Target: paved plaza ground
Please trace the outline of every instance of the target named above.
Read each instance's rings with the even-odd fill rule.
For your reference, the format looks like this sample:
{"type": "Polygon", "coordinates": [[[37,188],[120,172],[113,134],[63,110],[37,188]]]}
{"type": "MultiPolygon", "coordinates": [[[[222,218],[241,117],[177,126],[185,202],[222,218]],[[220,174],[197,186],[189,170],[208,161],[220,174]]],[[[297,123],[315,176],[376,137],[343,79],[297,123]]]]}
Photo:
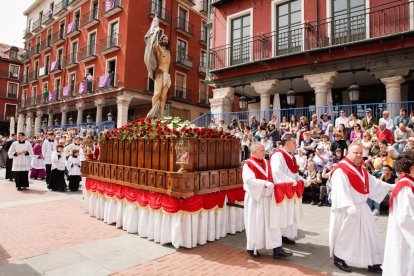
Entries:
{"type": "MultiPolygon", "coordinates": [[[[131,234],[91,217],[84,211],[81,192],[73,193],[60,193],[47,191],[44,181],[31,181],[29,190],[17,192],[13,182],[4,179],[4,169],[0,169],[0,275],[10,276],[19,275],[88,275],[235,275],[239,276],[246,275],[352,275],[340,273],[329,258],[328,239],[329,207],[320,207],[304,204],[304,218],[300,225],[299,235],[296,246],[286,246],[295,253],[289,260],[272,260],[270,250],[260,259],[249,258],[245,251],[245,233],[230,235],[220,240],[192,249],[176,249],[169,245],[163,246],[131,234]]],[[[383,239],[385,238],[387,215],[381,215],[376,221],[383,239]]],[[[353,268],[353,275],[370,275],[365,268],[353,268]]]]}

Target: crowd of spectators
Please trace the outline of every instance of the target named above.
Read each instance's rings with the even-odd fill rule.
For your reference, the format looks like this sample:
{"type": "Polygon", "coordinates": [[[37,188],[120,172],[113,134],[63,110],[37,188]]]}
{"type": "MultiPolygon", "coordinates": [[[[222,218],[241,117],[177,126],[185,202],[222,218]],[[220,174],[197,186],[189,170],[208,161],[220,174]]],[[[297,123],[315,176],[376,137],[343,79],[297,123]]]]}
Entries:
{"type": "MultiPolygon", "coordinates": [[[[328,113],[318,116],[314,113],[309,120],[304,115],[298,119],[294,114],[290,118],[282,117],[280,121],[273,115],[268,123],[265,118],[258,118],[251,116],[249,124],[235,119],[228,125],[224,124],[224,119],[216,123],[214,118],[211,122],[210,127],[220,128],[224,131],[229,132],[241,139],[242,161],[250,157],[250,145],[257,140],[264,145],[268,159],[272,152],[281,146],[280,141],[282,136],[286,133],[293,133],[296,137],[297,147],[296,158],[300,173],[310,185],[307,189],[311,196],[312,200],[311,204],[321,206],[330,204],[329,191],[330,191],[329,174],[337,163],[347,155],[347,150],[350,143],[360,143],[363,147],[363,157],[365,166],[371,174],[389,183],[395,182],[396,175],[393,166],[393,160],[401,153],[414,148],[414,133],[412,129],[414,120],[413,113],[409,114],[405,108],[400,109],[399,115],[392,119],[388,111],[383,111],[381,119],[373,117],[372,110],[367,108],[363,118],[359,118],[357,114],[352,114],[348,117],[345,110],[340,110],[340,116],[333,121],[328,113]]],[[[374,215],[378,215],[380,204],[370,201],[370,205],[374,215]]]]}

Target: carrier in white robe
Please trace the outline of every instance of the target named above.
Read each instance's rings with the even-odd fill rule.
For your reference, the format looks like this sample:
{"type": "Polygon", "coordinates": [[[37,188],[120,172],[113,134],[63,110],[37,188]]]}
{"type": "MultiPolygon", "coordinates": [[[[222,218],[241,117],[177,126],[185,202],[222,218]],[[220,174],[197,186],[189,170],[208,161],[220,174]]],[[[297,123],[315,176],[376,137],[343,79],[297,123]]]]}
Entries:
{"type": "Polygon", "coordinates": [[[271,170],[267,161],[266,162],[266,171],[257,164],[253,163],[252,158],[244,163],[242,176],[244,185],[242,186],[246,192],[244,202],[244,216],[247,244],[247,250],[258,250],[263,248],[272,249],[281,246],[281,238],[280,229],[270,229],[269,214],[270,202],[275,200],[273,195],[274,187],[273,183],[270,181],[257,178],[256,174],[261,174],[265,176],[269,175],[271,178],[271,170]],[[252,162],[249,168],[248,162],[252,162]],[[253,166],[258,166],[256,170],[253,166]]]}
{"type": "Polygon", "coordinates": [[[330,256],[335,256],[351,264],[363,266],[382,264],[384,253],[384,247],[375,224],[373,215],[366,201],[369,198],[377,202],[381,202],[387,194],[391,185],[381,181],[368,173],[365,169],[362,169],[362,175],[350,164],[348,158],[338,164],[331,177],[332,189],[331,196],[332,202],[330,219],[329,234],[330,256]],[[354,188],[355,182],[354,180],[351,186],[351,181],[346,172],[339,167],[341,163],[353,170],[362,182],[367,193],[361,193],[354,188]]]}
{"type": "Polygon", "coordinates": [[[29,141],[24,141],[24,143],[18,142],[20,141],[17,141],[13,142],[9,150],[8,154],[9,158],[13,159],[12,171],[16,172],[23,171],[29,171],[31,167],[31,160],[34,155],[32,148],[32,146],[29,141]],[[20,155],[14,156],[16,155],[14,154],[20,152],[28,152],[28,155],[20,155]]]}
{"type": "Polygon", "coordinates": [[[414,275],[414,178],[406,175],[402,177],[392,195],[392,204],[390,200],[391,207],[388,222],[387,235],[385,245],[385,253],[383,265],[383,275],[396,276],[414,275]]]}

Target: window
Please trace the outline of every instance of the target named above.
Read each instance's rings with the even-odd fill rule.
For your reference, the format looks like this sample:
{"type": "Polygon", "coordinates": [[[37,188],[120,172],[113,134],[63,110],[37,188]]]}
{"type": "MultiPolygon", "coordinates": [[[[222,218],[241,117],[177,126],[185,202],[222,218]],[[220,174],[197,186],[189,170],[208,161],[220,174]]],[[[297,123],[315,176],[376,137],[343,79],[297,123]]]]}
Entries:
{"type": "Polygon", "coordinates": [[[205,43],[207,43],[207,39],[208,29],[206,25],[207,23],[204,21],[202,21],[201,30],[201,36],[200,40],[205,43]]]}
{"type": "Polygon", "coordinates": [[[113,47],[118,45],[118,39],[119,25],[118,21],[117,21],[110,24],[109,34],[110,34],[108,42],[108,48],[113,47]]]}
{"type": "Polygon", "coordinates": [[[70,88],[69,92],[69,96],[74,96],[75,92],[75,87],[76,77],[76,73],[73,73],[69,75],[69,88],[70,88]]]}
{"type": "Polygon", "coordinates": [[[8,85],[7,93],[7,97],[10,98],[17,99],[18,89],[19,85],[20,84],[16,83],[9,82],[8,85]]]}
{"type": "Polygon", "coordinates": [[[56,100],[58,100],[60,96],[61,84],[61,80],[62,79],[59,78],[55,79],[54,83],[54,87],[56,100]]]}
{"type": "Polygon", "coordinates": [[[71,48],[72,50],[70,58],[70,62],[69,62],[70,64],[75,63],[76,63],[78,48],[78,41],[74,41],[76,42],[72,42],[72,48],[71,48]]]}
{"type": "Polygon", "coordinates": [[[300,51],[302,47],[302,37],[301,16],[301,3],[299,0],[295,0],[277,6],[277,12],[276,16],[277,20],[277,33],[276,37],[277,41],[276,46],[277,47],[276,51],[278,55],[296,52],[300,51]]]}
{"type": "Polygon", "coordinates": [[[64,38],[65,26],[65,22],[63,21],[61,21],[59,27],[59,39],[63,39],[64,38]]]}
{"type": "Polygon", "coordinates": [[[250,22],[251,16],[248,14],[231,20],[231,45],[234,45],[231,48],[231,53],[230,55],[231,59],[230,63],[233,65],[239,64],[250,61],[250,45],[251,27],[250,22]]]}
{"type": "Polygon", "coordinates": [[[36,105],[37,91],[37,86],[33,86],[35,87],[32,87],[32,105],[36,105]]]}
{"type": "Polygon", "coordinates": [[[90,34],[89,35],[89,43],[87,56],[91,56],[95,55],[95,50],[96,38],[96,34],[95,32],[90,34]]]}
{"type": "Polygon", "coordinates": [[[10,121],[10,118],[14,116],[16,116],[16,105],[6,104],[5,107],[5,119],[6,121],[10,121]]]}
{"type": "Polygon", "coordinates": [[[47,55],[45,58],[45,64],[44,62],[45,70],[45,75],[48,75],[49,74],[50,62],[50,55],[47,55]]]}
{"type": "Polygon", "coordinates": [[[25,90],[23,91],[22,106],[22,107],[26,107],[27,105],[27,100],[28,92],[29,91],[25,90]]]}
{"type": "Polygon", "coordinates": [[[49,48],[52,44],[52,28],[48,29],[47,32],[46,44],[49,48]]]}
{"type": "Polygon", "coordinates": [[[207,66],[207,52],[203,51],[201,51],[200,60],[200,67],[202,67],[206,68],[207,66]]]}
{"type": "Polygon", "coordinates": [[[75,30],[78,30],[80,26],[80,11],[77,11],[75,14],[74,20],[75,24],[75,30]]]}
{"type": "Polygon", "coordinates": [[[61,69],[62,61],[63,53],[63,49],[61,48],[59,50],[58,48],[57,60],[58,62],[57,66],[59,67],[56,68],[61,69]]]}
{"type": "Polygon", "coordinates": [[[182,30],[187,31],[188,31],[187,18],[188,11],[187,10],[180,7],[179,9],[178,18],[178,25],[177,27],[182,30]]]}
{"type": "Polygon", "coordinates": [[[92,6],[91,8],[92,12],[90,16],[92,17],[90,18],[91,20],[99,18],[98,17],[98,1],[93,1],[92,6]]]}
{"type": "Polygon", "coordinates": [[[39,63],[37,60],[35,63],[33,75],[33,79],[37,79],[38,78],[39,68],[39,63]]]}
{"type": "Polygon", "coordinates": [[[183,40],[179,39],[178,38],[177,45],[177,61],[182,63],[183,62],[186,60],[187,50],[187,42],[183,40]]]}
{"type": "Polygon", "coordinates": [[[10,58],[12,59],[16,59],[17,57],[17,52],[14,50],[10,50],[10,58]]]}
{"type": "Polygon", "coordinates": [[[164,18],[165,17],[164,13],[163,9],[164,10],[163,0],[153,0],[152,3],[152,10],[155,15],[160,18],[164,18]]]}
{"type": "Polygon", "coordinates": [[[366,25],[365,12],[365,0],[332,0],[333,22],[332,26],[333,30],[333,43],[338,44],[350,42],[359,40],[364,39],[366,35],[365,32],[366,25]]]}
{"type": "Polygon", "coordinates": [[[19,72],[20,66],[18,65],[10,64],[9,69],[9,78],[11,78],[15,79],[19,78],[19,72]]]}
{"type": "Polygon", "coordinates": [[[199,91],[199,103],[208,105],[208,92],[207,87],[203,80],[200,80],[199,91]]]}
{"type": "Polygon", "coordinates": [[[185,98],[186,91],[185,86],[186,88],[186,75],[178,73],[176,73],[176,77],[175,84],[176,82],[175,92],[175,96],[178,98],[185,98]]]}

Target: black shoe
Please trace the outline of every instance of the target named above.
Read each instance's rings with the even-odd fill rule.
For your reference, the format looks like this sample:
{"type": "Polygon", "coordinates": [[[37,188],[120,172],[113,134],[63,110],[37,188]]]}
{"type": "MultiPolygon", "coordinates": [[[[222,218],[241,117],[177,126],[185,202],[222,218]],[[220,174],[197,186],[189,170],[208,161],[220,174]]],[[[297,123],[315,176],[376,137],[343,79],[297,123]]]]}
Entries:
{"type": "Polygon", "coordinates": [[[317,203],[313,201],[309,204],[312,205],[316,205],[317,203]]]}
{"type": "Polygon", "coordinates": [[[323,206],[323,202],[321,200],[318,204],[318,208],[319,207],[323,206]]]}
{"type": "Polygon", "coordinates": [[[273,251],[273,258],[276,259],[281,259],[290,257],[294,254],[292,252],[288,252],[284,250],[284,249],[280,247],[281,248],[274,248],[273,251]]]}
{"type": "Polygon", "coordinates": [[[378,265],[368,266],[368,271],[374,273],[382,273],[382,269],[380,264],[376,264],[378,265]]]}
{"type": "Polygon", "coordinates": [[[20,187],[16,187],[18,188],[16,189],[20,191],[22,189],[20,187]]]}
{"type": "Polygon", "coordinates": [[[247,253],[251,256],[255,258],[260,258],[261,256],[261,255],[256,249],[256,254],[254,254],[254,250],[247,250],[247,253]]]}
{"type": "Polygon", "coordinates": [[[295,241],[290,239],[286,237],[282,237],[282,243],[294,245],[296,242],[295,241]]]}
{"type": "Polygon", "coordinates": [[[345,261],[341,260],[336,260],[335,262],[334,260],[334,265],[338,267],[341,270],[345,272],[350,272],[348,273],[352,272],[352,271],[348,265],[347,265],[345,261]]]}

